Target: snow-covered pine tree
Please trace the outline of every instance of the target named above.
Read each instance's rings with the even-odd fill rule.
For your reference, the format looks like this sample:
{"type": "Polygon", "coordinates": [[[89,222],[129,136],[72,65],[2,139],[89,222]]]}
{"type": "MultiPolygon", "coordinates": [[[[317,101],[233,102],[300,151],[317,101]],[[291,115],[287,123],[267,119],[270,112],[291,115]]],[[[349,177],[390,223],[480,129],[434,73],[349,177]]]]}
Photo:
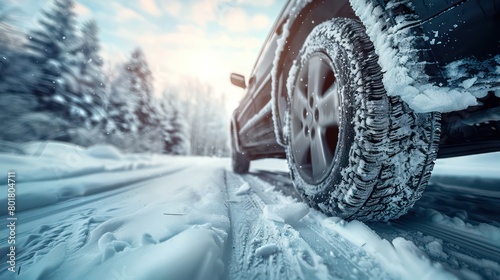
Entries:
{"type": "Polygon", "coordinates": [[[141,130],[148,130],[152,127],[159,125],[160,117],[159,106],[153,96],[153,77],[143,52],[139,47],[132,52],[130,60],[125,66],[130,78],[130,91],[135,96],[134,100],[136,101],[136,110],[135,112],[141,124],[141,130]]]}
{"type": "Polygon", "coordinates": [[[117,77],[110,82],[107,106],[107,112],[111,122],[107,127],[107,133],[115,133],[115,131],[136,133],[138,132],[140,125],[139,121],[135,113],[136,103],[135,97],[130,90],[130,74],[125,67],[119,67],[117,77]]]}
{"type": "Polygon", "coordinates": [[[0,4],[0,121],[0,140],[19,142],[42,139],[46,133],[50,133],[50,128],[38,131],[38,124],[46,120],[46,116],[32,113],[38,104],[36,98],[31,91],[33,87],[32,74],[36,73],[36,69],[26,55],[23,47],[22,40],[23,35],[14,25],[12,14],[14,10],[10,9],[3,1],[0,4]]]}
{"type": "Polygon", "coordinates": [[[36,79],[36,85],[33,90],[39,99],[41,104],[40,110],[54,112],[63,111],[65,107],[68,107],[68,97],[55,93],[72,81],[65,81],[61,78],[67,74],[71,75],[72,62],[67,60],[72,56],[69,52],[76,39],[75,32],[75,26],[76,18],[73,9],[74,4],[73,0],[54,0],[53,4],[47,9],[42,11],[40,19],[38,21],[38,27],[31,31],[29,34],[26,46],[33,59],[40,71],[36,79]]]}
{"type": "Polygon", "coordinates": [[[77,51],[71,51],[75,53],[74,60],[76,70],[72,78],[76,80],[76,88],[72,89],[74,97],[73,99],[78,107],[85,110],[87,117],[84,121],[85,127],[95,126],[101,123],[105,117],[104,104],[105,90],[103,82],[103,76],[102,69],[103,63],[102,59],[99,55],[100,44],[97,35],[98,31],[98,27],[95,21],[90,21],[83,24],[81,32],[81,37],[77,46],[77,51]]]}
{"type": "Polygon", "coordinates": [[[115,80],[113,81],[111,91],[108,108],[108,113],[115,123],[118,130],[126,133],[131,132],[128,136],[131,140],[130,145],[133,145],[130,150],[139,152],[144,151],[161,152],[163,149],[163,142],[161,132],[161,109],[158,101],[153,95],[153,78],[144,54],[139,48],[133,51],[129,60],[123,67],[115,80]]]}
{"type": "Polygon", "coordinates": [[[74,0],[54,0],[51,6],[42,12],[38,23],[38,27],[30,32],[26,46],[33,61],[39,70],[38,75],[34,75],[35,79],[35,84],[32,92],[37,96],[39,103],[37,110],[41,112],[49,112],[59,117],[60,123],[64,123],[63,127],[58,134],[51,137],[55,139],[73,142],[80,144],[92,144],[88,131],[93,127],[93,134],[96,134],[95,127],[99,125],[105,117],[104,104],[103,105],[104,89],[102,79],[102,61],[98,54],[99,48],[99,41],[97,35],[98,29],[95,22],[89,22],[83,25],[80,34],[77,34],[76,25],[76,18],[73,8],[74,0]]]}
{"type": "Polygon", "coordinates": [[[161,104],[164,117],[162,121],[162,132],[164,139],[164,153],[178,155],[185,155],[189,153],[188,128],[187,121],[184,114],[183,115],[181,104],[178,95],[168,91],[164,90],[161,104]]]}
{"type": "Polygon", "coordinates": [[[98,37],[98,27],[95,21],[88,21],[83,24],[77,37],[64,58],[69,64],[70,71],[63,74],[61,78],[62,82],[56,91],[56,96],[64,96],[68,105],[64,113],[68,118],[71,123],[71,127],[68,131],[70,141],[77,144],[86,145],[103,142],[108,124],[108,118],[105,109],[106,90],[104,85],[103,62],[99,54],[100,44],[98,37]]]}

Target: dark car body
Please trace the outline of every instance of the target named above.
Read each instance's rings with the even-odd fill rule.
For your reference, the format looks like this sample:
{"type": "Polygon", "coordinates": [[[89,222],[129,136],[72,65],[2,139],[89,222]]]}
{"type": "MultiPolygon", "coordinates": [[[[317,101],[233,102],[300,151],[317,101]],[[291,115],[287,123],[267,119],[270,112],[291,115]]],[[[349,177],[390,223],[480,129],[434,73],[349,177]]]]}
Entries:
{"type": "MultiPolygon", "coordinates": [[[[242,77],[237,75],[232,76],[232,82],[245,88],[245,95],[232,117],[231,126],[233,149],[241,153],[245,153],[250,160],[270,157],[285,158],[286,141],[283,131],[288,103],[286,91],[286,79],[291,66],[306,38],[313,28],[324,21],[337,17],[359,19],[348,0],[330,1],[303,1],[289,1],[283,9],[268,36],[252,71],[247,85],[241,82],[242,77]]],[[[412,41],[412,47],[416,50],[424,71],[430,78],[430,82],[440,86],[451,86],[444,72],[448,64],[465,59],[497,65],[500,52],[500,0],[466,0],[408,1],[403,5],[394,5],[394,1],[374,0],[370,2],[382,8],[389,25],[398,25],[402,16],[411,19],[405,28],[417,39],[412,41]]],[[[479,98],[480,105],[442,114],[442,131],[438,157],[444,157],[462,155],[500,150],[500,115],[498,111],[500,107],[500,73],[486,73],[484,80],[476,82],[483,85],[487,94],[479,98]]],[[[483,70],[473,66],[465,67],[473,75],[483,70]]]]}

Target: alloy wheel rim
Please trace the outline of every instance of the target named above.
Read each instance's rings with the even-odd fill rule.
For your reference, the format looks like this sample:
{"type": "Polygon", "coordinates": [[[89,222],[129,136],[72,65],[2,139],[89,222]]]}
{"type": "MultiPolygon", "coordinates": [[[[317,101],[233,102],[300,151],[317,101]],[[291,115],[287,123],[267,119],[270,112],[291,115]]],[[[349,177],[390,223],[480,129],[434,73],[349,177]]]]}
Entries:
{"type": "Polygon", "coordinates": [[[340,108],[339,86],[331,60],[324,52],[316,52],[309,56],[306,61],[299,70],[293,90],[291,109],[291,137],[290,142],[294,161],[301,176],[307,183],[317,184],[323,181],[332,170],[334,163],[334,157],[338,140],[341,106],[340,108]]]}

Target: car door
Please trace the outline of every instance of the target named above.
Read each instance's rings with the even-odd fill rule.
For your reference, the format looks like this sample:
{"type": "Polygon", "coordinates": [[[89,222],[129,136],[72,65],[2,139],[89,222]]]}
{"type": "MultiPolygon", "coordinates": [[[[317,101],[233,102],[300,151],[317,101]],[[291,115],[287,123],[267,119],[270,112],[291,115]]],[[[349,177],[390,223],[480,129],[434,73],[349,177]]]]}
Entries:
{"type": "Polygon", "coordinates": [[[271,73],[276,52],[278,39],[280,38],[283,26],[287,20],[288,12],[291,2],[289,2],[284,8],[268,36],[266,42],[262,48],[249,80],[248,92],[253,103],[252,109],[254,113],[252,117],[246,124],[241,127],[242,138],[246,138],[243,142],[247,143],[249,147],[256,154],[266,154],[283,153],[283,147],[277,145],[271,111],[271,98],[272,84],[271,73]]]}

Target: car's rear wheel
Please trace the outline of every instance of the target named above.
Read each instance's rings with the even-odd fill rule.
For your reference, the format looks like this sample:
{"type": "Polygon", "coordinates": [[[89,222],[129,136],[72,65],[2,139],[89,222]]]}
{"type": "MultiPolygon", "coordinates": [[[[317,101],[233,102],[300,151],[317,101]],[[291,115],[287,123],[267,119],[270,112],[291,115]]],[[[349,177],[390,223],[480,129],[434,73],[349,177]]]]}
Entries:
{"type": "MultiPolygon", "coordinates": [[[[231,137],[232,157],[232,164],[233,172],[239,174],[243,174],[248,172],[249,170],[250,164],[250,160],[247,154],[238,151],[236,147],[236,143],[238,140],[234,138],[236,137],[231,137]]],[[[234,133],[234,127],[231,123],[231,132],[234,133]]]]}
{"type": "Polygon", "coordinates": [[[373,220],[386,220],[398,217],[407,212],[420,197],[429,178],[436,155],[439,136],[439,115],[434,113],[416,114],[398,97],[388,97],[382,82],[382,73],[377,61],[378,57],[361,23],[350,19],[335,19],[317,26],[308,37],[290,71],[287,83],[289,106],[287,137],[287,156],[292,178],[297,189],[310,204],[328,214],[348,219],[373,220]]]}
{"type": "Polygon", "coordinates": [[[233,172],[239,174],[243,174],[248,172],[250,164],[250,161],[247,156],[243,153],[238,152],[233,150],[232,155],[232,162],[233,172]]]}

